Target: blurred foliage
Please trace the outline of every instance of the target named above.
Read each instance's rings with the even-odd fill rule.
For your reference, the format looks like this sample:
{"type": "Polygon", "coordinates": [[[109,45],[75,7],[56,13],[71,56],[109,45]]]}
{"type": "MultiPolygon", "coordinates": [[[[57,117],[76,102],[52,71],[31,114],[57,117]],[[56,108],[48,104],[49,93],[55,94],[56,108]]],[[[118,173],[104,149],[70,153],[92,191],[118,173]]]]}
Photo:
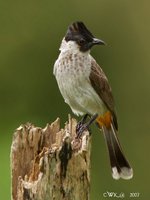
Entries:
{"type": "Polygon", "coordinates": [[[13,1],[0,1],[0,78],[1,82],[0,87],[0,173],[0,199],[10,199],[10,180],[9,157],[12,135],[15,129],[21,124],[29,121],[38,126],[44,127],[47,122],[52,122],[59,116],[62,120],[62,128],[67,118],[67,114],[72,112],[68,106],[64,103],[57,86],[53,73],[53,65],[59,53],[58,49],[67,27],[72,22],[78,20],[83,21],[96,36],[104,40],[108,45],[104,47],[97,47],[92,50],[92,54],[101,65],[109,78],[115,98],[119,122],[121,143],[122,143],[125,151],[134,168],[134,178],[130,181],[116,181],[112,179],[109,166],[107,154],[103,138],[96,128],[93,125],[92,164],[91,176],[92,174],[91,200],[105,199],[102,193],[107,191],[124,192],[127,197],[124,199],[129,199],[129,192],[139,192],[142,200],[148,199],[149,195],[149,179],[150,175],[149,170],[150,161],[148,158],[150,135],[150,125],[149,121],[150,115],[150,94],[149,90],[150,86],[150,26],[149,24],[150,14],[149,10],[150,2],[147,0],[140,1],[136,0],[101,0],[51,1],[31,0],[21,1],[17,0],[13,1]]]}

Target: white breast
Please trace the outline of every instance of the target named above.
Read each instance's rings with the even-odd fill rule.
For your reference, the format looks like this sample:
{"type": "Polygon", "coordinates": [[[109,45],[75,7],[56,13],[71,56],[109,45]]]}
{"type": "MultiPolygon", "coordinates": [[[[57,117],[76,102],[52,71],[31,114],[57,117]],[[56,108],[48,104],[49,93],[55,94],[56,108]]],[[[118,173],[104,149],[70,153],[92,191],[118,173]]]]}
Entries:
{"type": "Polygon", "coordinates": [[[84,53],[80,52],[77,46],[74,46],[77,48],[73,48],[72,49],[73,45],[71,45],[69,50],[65,50],[68,48],[63,48],[54,66],[54,74],[56,77],[57,82],[61,93],[64,98],[65,102],[69,105],[74,113],[78,115],[81,115],[85,113],[93,114],[98,113],[103,113],[103,103],[91,85],[89,78],[89,77],[91,70],[91,60],[93,59],[89,53],[89,52],[84,53]]]}

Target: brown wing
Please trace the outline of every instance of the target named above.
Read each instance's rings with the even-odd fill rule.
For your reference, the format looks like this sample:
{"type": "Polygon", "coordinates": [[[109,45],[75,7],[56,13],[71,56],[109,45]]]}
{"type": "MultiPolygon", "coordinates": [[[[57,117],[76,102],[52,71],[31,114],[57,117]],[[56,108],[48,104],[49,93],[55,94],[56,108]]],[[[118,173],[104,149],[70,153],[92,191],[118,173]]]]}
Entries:
{"type": "Polygon", "coordinates": [[[99,66],[94,59],[93,59],[91,63],[91,67],[90,80],[92,85],[94,89],[105,104],[106,106],[111,112],[113,116],[114,126],[115,124],[116,129],[118,129],[117,120],[115,112],[115,106],[113,97],[111,87],[109,85],[107,78],[104,73],[102,69],[99,66]]]}

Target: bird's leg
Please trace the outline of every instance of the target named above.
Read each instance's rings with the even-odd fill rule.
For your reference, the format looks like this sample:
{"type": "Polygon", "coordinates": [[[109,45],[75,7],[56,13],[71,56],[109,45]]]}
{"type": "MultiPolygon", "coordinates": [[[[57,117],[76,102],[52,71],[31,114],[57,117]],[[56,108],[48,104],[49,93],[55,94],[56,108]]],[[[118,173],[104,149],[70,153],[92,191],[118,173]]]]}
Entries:
{"type": "Polygon", "coordinates": [[[85,122],[88,115],[87,113],[83,118],[77,125],[76,130],[76,134],[77,134],[76,138],[80,138],[83,132],[84,131],[90,128],[88,127],[95,121],[98,116],[98,114],[94,114],[87,123],[82,123],[85,122]]]}
{"type": "Polygon", "coordinates": [[[76,128],[76,133],[78,133],[78,132],[83,125],[85,124],[86,120],[89,115],[87,114],[85,114],[81,120],[81,121],[78,122],[76,128]]]}

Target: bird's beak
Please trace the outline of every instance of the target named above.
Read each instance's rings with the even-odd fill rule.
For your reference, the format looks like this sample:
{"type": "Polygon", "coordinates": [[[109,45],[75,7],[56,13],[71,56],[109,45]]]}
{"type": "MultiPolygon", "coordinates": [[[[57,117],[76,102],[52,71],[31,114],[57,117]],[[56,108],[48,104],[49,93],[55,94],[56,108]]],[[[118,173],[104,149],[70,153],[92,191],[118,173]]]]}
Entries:
{"type": "Polygon", "coordinates": [[[99,39],[95,38],[93,38],[92,44],[95,45],[105,45],[107,44],[103,41],[99,39]]]}

